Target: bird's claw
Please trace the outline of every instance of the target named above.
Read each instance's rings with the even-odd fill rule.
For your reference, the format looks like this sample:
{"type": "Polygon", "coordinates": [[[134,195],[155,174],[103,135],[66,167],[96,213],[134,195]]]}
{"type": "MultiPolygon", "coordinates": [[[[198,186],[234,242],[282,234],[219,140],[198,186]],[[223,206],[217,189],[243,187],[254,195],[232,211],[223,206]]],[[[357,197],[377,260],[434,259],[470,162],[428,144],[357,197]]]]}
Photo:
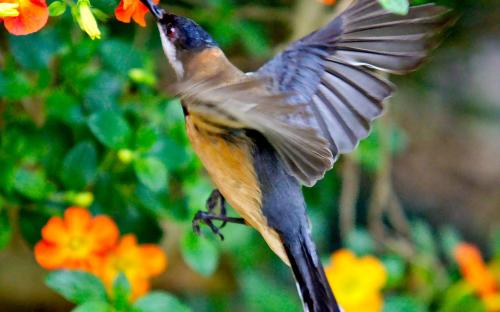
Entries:
{"type": "Polygon", "coordinates": [[[210,227],[211,231],[215,234],[219,236],[221,240],[224,240],[224,236],[219,229],[223,226],[217,227],[212,221],[213,215],[209,213],[201,211],[198,211],[194,217],[192,222],[193,230],[197,235],[201,235],[201,230],[200,223],[202,222],[210,227]]]}

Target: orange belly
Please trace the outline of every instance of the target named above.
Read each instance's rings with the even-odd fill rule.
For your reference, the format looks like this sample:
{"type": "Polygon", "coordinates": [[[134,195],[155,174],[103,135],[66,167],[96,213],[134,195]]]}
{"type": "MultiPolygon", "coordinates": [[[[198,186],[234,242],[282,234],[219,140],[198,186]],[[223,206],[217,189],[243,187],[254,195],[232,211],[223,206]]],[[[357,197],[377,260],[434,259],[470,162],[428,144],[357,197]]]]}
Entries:
{"type": "Polygon", "coordinates": [[[208,172],[217,188],[228,202],[240,215],[250,225],[258,230],[271,248],[285,263],[290,264],[277,232],[268,226],[266,218],[262,213],[262,195],[253,165],[251,153],[252,143],[247,138],[238,138],[230,142],[205,130],[211,126],[206,124],[194,114],[186,116],[187,133],[193,148],[208,172]]]}

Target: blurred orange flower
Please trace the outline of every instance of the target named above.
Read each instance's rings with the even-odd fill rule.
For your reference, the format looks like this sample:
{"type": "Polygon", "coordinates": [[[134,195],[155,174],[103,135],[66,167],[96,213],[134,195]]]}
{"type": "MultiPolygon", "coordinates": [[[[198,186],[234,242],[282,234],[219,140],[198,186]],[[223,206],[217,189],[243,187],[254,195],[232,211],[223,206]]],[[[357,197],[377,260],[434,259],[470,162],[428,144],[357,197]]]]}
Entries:
{"type": "Polygon", "coordinates": [[[113,220],[106,216],[97,216],[93,218],[87,209],[78,207],[69,207],[64,214],[64,218],[58,217],[52,217],[42,229],[42,240],[37,243],[35,247],[35,257],[38,263],[43,267],[47,269],[78,269],[93,272],[98,266],[102,256],[114,246],[118,240],[119,234],[118,228],[113,220]]]}
{"type": "MultiPolygon", "coordinates": [[[[132,19],[138,24],[143,27],[147,26],[145,20],[145,15],[148,11],[147,7],[138,0],[121,0],[119,4],[115,10],[115,15],[118,20],[125,23],[130,23],[131,19],[132,19]]],[[[159,0],[153,0],[154,4],[159,4],[159,0]]]]}
{"type": "Polygon", "coordinates": [[[150,287],[149,279],[154,276],[161,274],[165,270],[167,263],[167,258],[165,254],[157,245],[149,244],[138,245],[136,237],[132,234],[124,235],[116,247],[105,257],[104,262],[98,274],[110,291],[114,281],[120,272],[124,274],[132,287],[132,291],[130,300],[134,300],[146,293],[150,287]]]}
{"type": "Polygon", "coordinates": [[[336,0],[318,0],[325,5],[334,5],[336,2],[336,0]]]}
{"type": "Polygon", "coordinates": [[[48,8],[45,0],[0,0],[0,21],[3,20],[5,27],[11,34],[18,35],[26,35],[37,31],[44,27],[48,19],[48,8]]]}
{"type": "Polygon", "coordinates": [[[459,243],[454,251],[454,256],[459,266],[461,272],[466,282],[472,286],[482,299],[487,311],[496,312],[500,312],[500,288],[493,272],[488,267],[482,258],[480,250],[474,245],[466,243],[459,243]]]}
{"type": "Polygon", "coordinates": [[[381,261],[372,256],[357,257],[352,251],[345,249],[341,249],[332,254],[331,259],[331,263],[324,268],[329,282],[341,307],[347,312],[377,312],[382,310],[383,304],[383,299],[381,291],[387,280],[387,273],[381,261]]]}
{"type": "Polygon", "coordinates": [[[454,252],[455,258],[466,281],[473,286],[476,291],[482,296],[490,295],[495,293],[497,288],[495,277],[488,269],[484,261],[478,248],[472,244],[462,243],[457,245],[454,252]]]}

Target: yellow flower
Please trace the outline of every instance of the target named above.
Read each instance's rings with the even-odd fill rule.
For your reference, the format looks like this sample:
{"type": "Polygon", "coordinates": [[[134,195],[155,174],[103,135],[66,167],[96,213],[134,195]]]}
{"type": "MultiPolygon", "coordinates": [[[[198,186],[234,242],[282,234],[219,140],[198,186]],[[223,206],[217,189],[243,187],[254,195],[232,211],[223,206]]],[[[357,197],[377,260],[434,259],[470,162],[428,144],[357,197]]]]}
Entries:
{"type": "Polygon", "coordinates": [[[387,273],[381,261],[372,256],[366,256],[358,258],[351,250],[341,249],[332,254],[331,262],[325,269],[328,280],[339,303],[345,312],[378,312],[382,310],[383,304],[383,299],[381,291],[387,280],[387,273]]]}
{"type": "Polygon", "coordinates": [[[7,17],[15,17],[19,15],[19,9],[18,11],[19,6],[19,3],[0,3],[0,18],[7,17]]]}
{"type": "Polygon", "coordinates": [[[90,2],[87,0],[79,0],[78,3],[79,14],[79,18],[78,23],[79,21],[80,28],[88,34],[92,40],[96,39],[100,39],[101,34],[97,25],[95,18],[92,13],[90,6],[90,2]]]}

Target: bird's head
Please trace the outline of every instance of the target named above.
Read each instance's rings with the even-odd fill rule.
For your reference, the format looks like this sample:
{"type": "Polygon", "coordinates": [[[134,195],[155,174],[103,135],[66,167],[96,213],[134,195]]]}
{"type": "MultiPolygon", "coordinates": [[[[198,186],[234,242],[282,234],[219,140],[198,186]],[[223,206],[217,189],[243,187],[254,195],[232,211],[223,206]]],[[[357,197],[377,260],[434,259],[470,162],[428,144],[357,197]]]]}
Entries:
{"type": "Polygon", "coordinates": [[[182,78],[184,74],[184,70],[185,66],[184,62],[194,54],[199,53],[207,48],[215,47],[218,45],[207,32],[193,20],[167,12],[152,2],[152,0],[141,0],[141,2],[147,6],[156,19],[159,30],[164,51],[169,61],[177,74],[178,78],[182,78]]]}

